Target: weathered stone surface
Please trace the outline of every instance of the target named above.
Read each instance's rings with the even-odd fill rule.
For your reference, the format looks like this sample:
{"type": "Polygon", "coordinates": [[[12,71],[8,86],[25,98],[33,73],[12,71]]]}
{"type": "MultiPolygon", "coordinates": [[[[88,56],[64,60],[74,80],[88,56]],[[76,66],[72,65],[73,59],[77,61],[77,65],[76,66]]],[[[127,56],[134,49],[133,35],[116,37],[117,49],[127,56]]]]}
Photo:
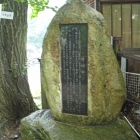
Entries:
{"type": "Polygon", "coordinates": [[[124,80],[111,46],[108,34],[106,29],[106,25],[103,17],[100,13],[90,7],[80,0],[75,0],[70,4],[65,4],[57,13],[50,24],[44,39],[43,52],[41,62],[42,60],[42,85],[48,101],[50,107],[53,115],[55,119],[61,121],[73,124],[84,125],[105,124],[116,120],[126,96],[126,92],[124,80]],[[60,63],[61,58],[60,41],[60,33],[59,24],[69,24],[72,23],[88,23],[88,111],[87,116],[81,115],[74,115],[70,114],[62,113],[62,103],[61,82],[61,61],[60,63]]]}
{"type": "Polygon", "coordinates": [[[20,130],[21,130],[22,140],[138,140],[135,134],[132,130],[127,123],[122,120],[118,120],[115,122],[107,125],[93,126],[81,126],[71,125],[61,122],[55,121],[50,111],[48,110],[41,110],[33,113],[21,121],[20,130]]]}

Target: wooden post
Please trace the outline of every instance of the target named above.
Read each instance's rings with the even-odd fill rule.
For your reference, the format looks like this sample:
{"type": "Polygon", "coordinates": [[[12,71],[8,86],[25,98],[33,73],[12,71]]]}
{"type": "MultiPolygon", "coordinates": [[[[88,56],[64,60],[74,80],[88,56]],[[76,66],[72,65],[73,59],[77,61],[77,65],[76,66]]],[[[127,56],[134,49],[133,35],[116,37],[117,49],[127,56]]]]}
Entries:
{"type": "Polygon", "coordinates": [[[112,37],[112,43],[113,49],[117,59],[120,66],[121,68],[121,57],[120,57],[116,54],[121,51],[122,47],[121,49],[121,45],[122,37],[112,37]]]}

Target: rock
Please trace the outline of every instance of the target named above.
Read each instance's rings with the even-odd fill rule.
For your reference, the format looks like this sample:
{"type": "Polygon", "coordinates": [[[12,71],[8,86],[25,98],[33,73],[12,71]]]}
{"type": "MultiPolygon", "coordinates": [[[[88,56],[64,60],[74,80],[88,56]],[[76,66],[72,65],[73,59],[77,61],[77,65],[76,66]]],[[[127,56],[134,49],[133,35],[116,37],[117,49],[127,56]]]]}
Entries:
{"type": "Polygon", "coordinates": [[[72,125],[61,122],[55,121],[54,118],[53,118],[50,110],[39,110],[26,117],[23,119],[22,119],[20,127],[21,132],[22,140],[138,140],[138,139],[135,134],[126,122],[122,120],[117,120],[116,122],[108,124],[109,125],[91,126],[80,126],[72,125]]]}
{"type": "Polygon", "coordinates": [[[53,115],[56,120],[73,124],[83,125],[106,124],[116,120],[119,114],[126,97],[126,90],[124,80],[122,74],[110,43],[109,37],[107,31],[105,22],[103,16],[97,11],[86,4],[81,0],[73,0],[71,4],[65,4],[56,14],[49,26],[46,34],[44,39],[42,59],[41,58],[42,80],[42,85],[48,101],[50,107],[53,115]],[[88,23],[88,107],[88,111],[87,116],[81,115],[74,115],[70,114],[62,113],[62,104],[61,81],[61,66],[60,34],[59,24],[69,24],[72,23],[88,23]]]}

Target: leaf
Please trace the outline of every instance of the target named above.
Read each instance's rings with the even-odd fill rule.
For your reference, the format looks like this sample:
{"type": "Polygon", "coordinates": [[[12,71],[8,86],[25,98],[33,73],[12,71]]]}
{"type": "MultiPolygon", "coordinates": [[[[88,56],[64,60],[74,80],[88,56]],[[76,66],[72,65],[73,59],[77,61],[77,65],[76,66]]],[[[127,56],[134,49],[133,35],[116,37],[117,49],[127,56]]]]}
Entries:
{"type": "Polygon", "coordinates": [[[57,6],[53,7],[48,7],[49,1],[50,0],[15,0],[13,1],[20,2],[28,2],[31,8],[32,12],[30,17],[33,18],[37,17],[39,13],[39,12],[43,11],[48,8],[49,9],[50,9],[55,12],[57,12],[58,8],[57,6]]]}

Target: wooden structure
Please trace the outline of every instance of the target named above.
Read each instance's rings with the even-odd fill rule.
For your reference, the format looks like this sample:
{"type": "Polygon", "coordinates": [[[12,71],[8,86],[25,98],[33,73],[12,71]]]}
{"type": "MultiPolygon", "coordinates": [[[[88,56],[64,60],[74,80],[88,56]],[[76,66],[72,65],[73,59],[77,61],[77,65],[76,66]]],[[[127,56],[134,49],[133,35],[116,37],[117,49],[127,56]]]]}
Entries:
{"type": "Polygon", "coordinates": [[[126,117],[128,118],[130,118],[126,120],[133,125],[135,127],[131,126],[138,136],[139,138],[140,136],[140,99],[140,48],[120,48],[120,45],[118,45],[118,41],[119,43],[122,39],[119,37],[114,37],[113,41],[113,45],[114,53],[115,53],[121,68],[122,64],[122,58],[126,60],[124,64],[126,68],[125,71],[122,71],[123,76],[126,84],[127,92],[127,99],[123,106],[122,111],[126,117]],[[130,120],[132,121],[129,121],[130,120]]]}
{"type": "Polygon", "coordinates": [[[94,0],[85,0],[83,1],[92,7],[94,7],[94,0]]]}

